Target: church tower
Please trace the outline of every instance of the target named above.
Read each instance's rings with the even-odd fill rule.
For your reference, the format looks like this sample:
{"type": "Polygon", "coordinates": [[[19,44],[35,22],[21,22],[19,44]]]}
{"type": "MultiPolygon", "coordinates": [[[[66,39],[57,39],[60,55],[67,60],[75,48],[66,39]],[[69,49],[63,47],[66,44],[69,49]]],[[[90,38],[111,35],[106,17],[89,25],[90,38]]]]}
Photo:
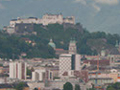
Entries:
{"type": "Polygon", "coordinates": [[[117,39],[116,41],[116,45],[115,46],[118,50],[119,46],[119,43],[117,39]]]}
{"type": "Polygon", "coordinates": [[[101,51],[101,56],[104,57],[105,57],[106,53],[105,48],[104,50],[104,46],[101,51]]]}
{"type": "Polygon", "coordinates": [[[118,50],[120,54],[120,41],[119,43],[119,47],[118,50]]]}
{"type": "Polygon", "coordinates": [[[69,54],[76,54],[77,52],[76,43],[75,39],[72,38],[69,44],[69,54]]]}

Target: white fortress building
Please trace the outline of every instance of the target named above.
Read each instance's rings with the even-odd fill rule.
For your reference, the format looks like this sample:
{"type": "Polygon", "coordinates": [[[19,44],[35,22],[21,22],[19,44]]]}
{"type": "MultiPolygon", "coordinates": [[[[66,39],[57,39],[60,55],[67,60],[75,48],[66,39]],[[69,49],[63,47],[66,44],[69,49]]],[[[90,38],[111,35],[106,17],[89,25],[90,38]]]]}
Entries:
{"type": "Polygon", "coordinates": [[[17,79],[21,79],[25,80],[26,78],[26,74],[27,74],[26,70],[27,64],[23,62],[17,61],[15,62],[10,62],[9,65],[9,78],[17,79]]]}
{"type": "Polygon", "coordinates": [[[58,15],[54,14],[44,14],[46,15],[42,15],[44,16],[40,19],[41,18],[31,17],[24,19],[21,18],[13,19],[10,21],[10,27],[16,27],[14,26],[18,23],[27,23],[32,24],[30,23],[39,24],[45,25],[58,23],[59,24],[67,23],[71,24],[75,24],[75,17],[73,16],[69,16],[65,18],[64,18],[62,14],[56,14],[58,15]]]}

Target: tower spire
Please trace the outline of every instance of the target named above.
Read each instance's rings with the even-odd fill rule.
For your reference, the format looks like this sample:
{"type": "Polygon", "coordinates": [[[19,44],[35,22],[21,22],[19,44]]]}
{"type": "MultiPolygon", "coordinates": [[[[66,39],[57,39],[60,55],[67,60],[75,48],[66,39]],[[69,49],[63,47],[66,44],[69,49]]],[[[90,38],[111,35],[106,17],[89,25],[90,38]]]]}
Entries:
{"type": "Polygon", "coordinates": [[[117,39],[116,41],[116,45],[115,46],[118,50],[119,44],[119,43],[117,39]]]}
{"type": "Polygon", "coordinates": [[[69,54],[76,54],[77,52],[76,43],[75,38],[71,38],[69,45],[69,54]]]}

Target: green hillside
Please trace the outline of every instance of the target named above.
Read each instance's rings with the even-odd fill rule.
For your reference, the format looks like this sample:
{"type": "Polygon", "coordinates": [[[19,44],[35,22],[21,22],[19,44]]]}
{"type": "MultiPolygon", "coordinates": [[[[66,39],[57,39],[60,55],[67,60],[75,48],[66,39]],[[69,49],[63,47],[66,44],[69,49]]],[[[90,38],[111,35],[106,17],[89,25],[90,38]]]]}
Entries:
{"type": "Polygon", "coordinates": [[[51,37],[56,45],[56,48],[62,48],[66,50],[68,50],[68,48],[69,42],[71,38],[75,38],[77,42],[77,45],[78,53],[83,54],[91,55],[95,54],[94,55],[98,54],[103,47],[106,49],[110,50],[111,48],[115,48],[116,40],[120,40],[120,36],[116,34],[113,35],[104,33],[105,32],[95,32],[91,33],[86,30],[87,29],[82,28],[82,27],[79,23],[75,25],[69,25],[65,24],[63,25],[55,24],[51,24],[47,26],[37,25],[34,26],[34,31],[37,32],[37,35],[24,35],[20,36],[16,35],[9,35],[3,32],[0,32],[0,57],[3,58],[13,59],[18,58],[22,54],[20,53],[25,53],[28,55],[24,57],[27,58],[25,57],[30,58],[37,57],[46,58],[50,58],[55,57],[55,52],[52,47],[51,48],[48,44],[51,37]],[[34,45],[33,47],[32,44],[26,43],[23,39],[23,38],[27,38],[36,43],[35,47],[34,45]]]}

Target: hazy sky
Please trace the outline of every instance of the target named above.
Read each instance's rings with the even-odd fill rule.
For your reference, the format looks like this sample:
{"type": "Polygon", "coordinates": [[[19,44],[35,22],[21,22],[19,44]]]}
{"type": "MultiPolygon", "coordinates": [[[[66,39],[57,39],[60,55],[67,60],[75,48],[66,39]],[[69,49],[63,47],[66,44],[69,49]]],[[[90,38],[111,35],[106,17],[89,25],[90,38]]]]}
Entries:
{"type": "Polygon", "coordinates": [[[90,31],[103,31],[107,32],[116,33],[120,34],[120,0],[0,0],[0,27],[7,25],[9,25],[9,21],[14,18],[21,17],[27,17],[34,16],[40,18],[46,13],[58,14],[61,13],[64,15],[62,16],[69,16],[74,15],[76,18],[76,22],[80,22],[84,27],[85,28],[90,31]]]}

